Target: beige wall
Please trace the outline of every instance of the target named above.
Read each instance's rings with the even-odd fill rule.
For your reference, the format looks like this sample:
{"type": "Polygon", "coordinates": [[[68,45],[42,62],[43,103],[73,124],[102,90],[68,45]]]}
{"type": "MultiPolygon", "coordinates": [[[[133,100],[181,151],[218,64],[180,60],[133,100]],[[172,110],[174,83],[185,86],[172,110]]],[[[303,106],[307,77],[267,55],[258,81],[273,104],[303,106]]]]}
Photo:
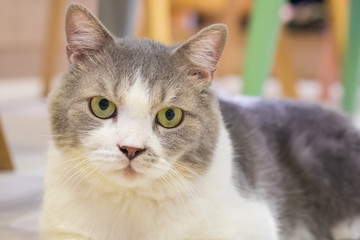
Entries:
{"type": "MultiPolygon", "coordinates": [[[[0,0],[0,78],[30,76],[38,75],[41,71],[41,67],[43,51],[43,44],[46,36],[47,22],[49,17],[50,0],[0,0]]],[[[62,33],[62,43],[59,47],[58,70],[61,71],[66,66],[65,47],[65,37],[62,33]]],[[[96,11],[97,0],[79,0],[75,2],[80,2],[84,4],[92,10],[96,11]]],[[[73,1],[68,0],[67,4],[73,1]]],[[[61,11],[65,12],[65,8],[61,11]]]]}

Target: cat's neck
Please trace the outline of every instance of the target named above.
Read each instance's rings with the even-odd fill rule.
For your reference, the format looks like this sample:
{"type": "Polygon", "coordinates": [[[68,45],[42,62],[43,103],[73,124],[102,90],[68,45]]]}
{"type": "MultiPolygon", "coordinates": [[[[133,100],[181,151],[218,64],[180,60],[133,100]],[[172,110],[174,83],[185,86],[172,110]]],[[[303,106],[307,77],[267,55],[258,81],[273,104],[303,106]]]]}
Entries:
{"type": "Polygon", "coordinates": [[[233,148],[229,133],[228,132],[223,121],[221,119],[219,129],[219,135],[215,150],[213,156],[212,163],[207,172],[202,178],[203,183],[205,188],[211,188],[207,190],[217,189],[220,190],[222,189],[225,190],[232,185],[233,160],[233,148]]]}

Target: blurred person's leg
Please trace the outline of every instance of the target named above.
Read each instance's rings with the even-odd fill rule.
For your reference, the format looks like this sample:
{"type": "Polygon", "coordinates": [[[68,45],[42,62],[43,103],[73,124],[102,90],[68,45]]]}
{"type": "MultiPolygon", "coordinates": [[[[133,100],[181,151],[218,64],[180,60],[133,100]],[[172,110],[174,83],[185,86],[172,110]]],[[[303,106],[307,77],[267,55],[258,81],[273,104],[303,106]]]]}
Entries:
{"type": "Polygon", "coordinates": [[[333,30],[334,29],[329,28],[324,31],[323,40],[321,52],[321,57],[319,73],[319,78],[321,86],[321,100],[326,101],[330,101],[330,92],[331,88],[339,79],[339,69],[340,59],[338,55],[337,57],[336,50],[335,36],[333,30]]]}

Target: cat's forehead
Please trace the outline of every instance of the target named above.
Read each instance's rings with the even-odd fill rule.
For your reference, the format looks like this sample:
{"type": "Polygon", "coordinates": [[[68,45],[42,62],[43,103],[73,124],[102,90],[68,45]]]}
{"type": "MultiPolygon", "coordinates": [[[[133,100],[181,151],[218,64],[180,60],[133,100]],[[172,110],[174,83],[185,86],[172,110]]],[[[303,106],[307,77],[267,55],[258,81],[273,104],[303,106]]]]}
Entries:
{"type": "Polygon", "coordinates": [[[168,46],[146,39],[119,39],[116,41],[115,48],[111,52],[113,60],[117,67],[126,67],[130,69],[137,69],[142,68],[142,75],[153,75],[157,73],[162,74],[168,73],[176,65],[176,61],[175,57],[171,54],[172,48],[168,46]]]}
{"type": "Polygon", "coordinates": [[[142,76],[140,73],[140,69],[134,76],[133,84],[129,85],[127,89],[127,90],[124,94],[124,105],[131,109],[136,110],[137,113],[143,113],[147,112],[149,108],[150,96],[150,91],[148,83],[144,81],[142,76]]]}
{"type": "Polygon", "coordinates": [[[171,54],[172,48],[159,43],[146,39],[118,39],[116,44],[110,52],[111,56],[109,64],[112,74],[115,79],[112,80],[116,81],[119,79],[123,79],[130,82],[132,85],[141,75],[142,81],[148,81],[149,86],[152,87],[156,82],[171,78],[178,73],[178,60],[171,54]]]}
{"type": "Polygon", "coordinates": [[[125,99],[131,99],[142,96],[147,96],[148,101],[156,99],[158,101],[164,100],[165,97],[173,97],[174,90],[178,89],[180,73],[179,65],[176,58],[171,54],[172,48],[146,39],[122,39],[117,42],[115,47],[109,51],[110,56],[104,64],[99,64],[94,68],[87,72],[85,77],[87,81],[95,81],[99,87],[98,89],[102,89],[107,93],[111,92],[117,97],[121,97],[125,99]]]}

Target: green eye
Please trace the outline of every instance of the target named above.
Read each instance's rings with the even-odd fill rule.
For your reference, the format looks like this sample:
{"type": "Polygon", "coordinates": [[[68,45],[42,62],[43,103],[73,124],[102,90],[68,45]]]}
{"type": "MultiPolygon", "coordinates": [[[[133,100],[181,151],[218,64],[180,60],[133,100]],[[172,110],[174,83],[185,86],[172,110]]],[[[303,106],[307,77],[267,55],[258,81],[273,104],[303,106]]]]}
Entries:
{"type": "Polygon", "coordinates": [[[100,118],[105,119],[112,117],[116,109],[115,104],[112,102],[102,97],[93,97],[91,100],[90,104],[91,110],[95,116],[96,116],[100,118]]]}
{"type": "Polygon", "coordinates": [[[172,128],[178,126],[181,122],[183,114],[182,110],[178,108],[174,107],[170,107],[160,110],[157,114],[157,120],[159,124],[166,128],[172,128]]]}

